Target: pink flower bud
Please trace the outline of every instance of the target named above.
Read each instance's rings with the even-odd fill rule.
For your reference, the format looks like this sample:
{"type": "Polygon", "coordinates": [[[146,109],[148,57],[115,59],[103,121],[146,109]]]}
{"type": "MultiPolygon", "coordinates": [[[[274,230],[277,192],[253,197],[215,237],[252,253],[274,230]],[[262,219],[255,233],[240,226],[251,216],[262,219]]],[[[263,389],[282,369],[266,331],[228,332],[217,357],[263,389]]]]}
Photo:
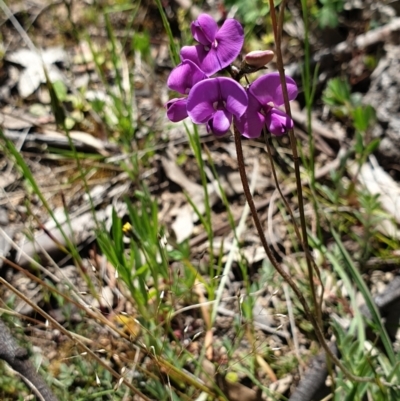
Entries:
{"type": "Polygon", "coordinates": [[[247,54],[244,59],[244,62],[249,66],[256,68],[261,68],[270,62],[271,62],[274,56],[274,52],[271,50],[266,50],[264,51],[258,50],[254,51],[252,51],[247,54]]]}

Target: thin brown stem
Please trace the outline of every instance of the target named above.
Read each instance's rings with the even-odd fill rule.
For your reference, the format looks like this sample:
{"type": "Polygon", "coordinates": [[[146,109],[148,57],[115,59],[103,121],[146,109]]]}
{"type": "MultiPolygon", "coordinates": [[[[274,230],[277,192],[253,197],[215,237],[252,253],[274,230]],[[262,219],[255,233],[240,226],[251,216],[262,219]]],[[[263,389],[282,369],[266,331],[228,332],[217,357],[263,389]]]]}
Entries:
{"type": "Polygon", "coordinates": [[[291,218],[292,222],[298,241],[301,243],[302,239],[298,226],[294,217],[293,212],[288,202],[281,189],[277,175],[274,162],[271,151],[271,147],[268,141],[265,126],[263,130],[264,136],[264,140],[267,148],[267,152],[270,163],[271,169],[275,184],[276,188],[278,191],[281,198],[284,203],[285,207],[291,218]]]}
{"type": "MultiPolygon", "coordinates": [[[[294,130],[290,128],[289,135],[294,165],[299,209],[301,230],[302,232],[302,246],[305,253],[307,266],[309,283],[312,296],[314,309],[316,314],[319,325],[322,326],[322,317],[320,305],[318,301],[313,278],[313,266],[312,257],[309,248],[306,222],[305,218],[304,205],[300,172],[300,163],[297,148],[297,142],[294,134],[294,130]]],[[[287,90],[285,74],[281,49],[281,36],[279,32],[282,30],[282,26],[278,26],[275,10],[274,0],[269,0],[270,6],[270,12],[272,24],[274,28],[276,58],[282,89],[286,114],[291,118],[291,112],[288,94],[287,90]]],[[[284,0],[281,5],[281,13],[285,12],[284,11],[286,1],[284,0]]],[[[283,21],[283,17],[282,16],[279,21],[282,25],[283,21]]]]}
{"type": "MultiPolygon", "coordinates": [[[[264,134],[264,138],[271,167],[271,169],[276,187],[285,206],[290,216],[298,241],[302,244],[302,237],[299,230],[297,223],[294,217],[293,212],[285,196],[282,191],[277,177],[274,160],[272,156],[271,147],[268,141],[265,126],[263,130],[264,134]]],[[[320,273],[311,254],[306,256],[311,262],[318,277],[320,284],[322,288],[322,294],[324,293],[324,287],[320,273]]],[[[306,253],[310,253],[310,249],[308,247],[304,250],[306,253]]],[[[321,309],[322,296],[321,295],[321,300],[318,304],[321,309]]],[[[321,321],[320,323],[321,327],[322,325],[321,321]]]]}
{"type": "Polygon", "coordinates": [[[341,370],[348,379],[358,382],[374,382],[374,378],[359,377],[350,372],[334,354],[333,354],[325,340],[321,326],[309,307],[307,302],[303,294],[290,275],[279,264],[270,249],[264,233],[262,225],[258,215],[254,200],[251,194],[245,168],[243,152],[240,133],[234,125],[234,137],[237,155],[237,159],[239,171],[245,196],[249,206],[255,226],[263,247],[266,253],[268,258],[275,269],[288,284],[296,295],[303,308],[305,313],[315,330],[315,333],[320,343],[330,358],[341,370]]]}

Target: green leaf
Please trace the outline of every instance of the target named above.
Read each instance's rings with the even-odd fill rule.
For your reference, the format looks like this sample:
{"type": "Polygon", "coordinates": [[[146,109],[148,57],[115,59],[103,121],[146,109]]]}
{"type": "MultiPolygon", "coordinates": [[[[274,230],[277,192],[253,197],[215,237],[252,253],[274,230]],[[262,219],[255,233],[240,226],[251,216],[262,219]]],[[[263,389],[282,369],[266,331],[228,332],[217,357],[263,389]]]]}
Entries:
{"type": "Polygon", "coordinates": [[[356,131],[355,136],[355,144],[354,148],[356,153],[360,155],[362,155],[364,150],[363,136],[360,131],[356,131]]]}
{"type": "Polygon", "coordinates": [[[365,153],[368,155],[372,154],[379,146],[380,144],[380,138],[377,138],[373,140],[366,146],[365,151],[365,153]]]}
{"type": "Polygon", "coordinates": [[[318,14],[318,18],[319,24],[321,28],[335,28],[338,24],[338,16],[333,8],[329,6],[325,6],[320,9],[320,10],[318,14]]]}
{"type": "Polygon", "coordinates": [[[163,22],[164,28],[167,34],[169,42],[169,46],[170,54],[172,60],[175,65],[179,64],[180,60],[179,53],[176,46],[170,25],[166,14],[161,1],[159,0],[155,0],[157,6],[161,16],[163,22]]]}
{"type": "MultiPolygon", "coordinates": [[[[50,97],[51,104],[51,108],[53,112],[55,119],[56,123],[58,126],[63,127],[65,122],[66,115],[61,99],[59,98],[57,93],[55,89],[56,87],[55,83],[51,82],[49,78],[46,70],[43,71],[45,71],[46,81],[46,85],[48,89],[50,97]]],[[[60,90],[60,87],[57,89],[60,90]]]]}
{"type": "Polygon", "coordinates": [[[352,115],[354,121],[354,125],[355,129],[359,131],[364,132],[369,128],[374,121],[376,116],[375,111],[373,107],[369,105],[365,106],[359,106],[354,109],[352,115]]]}
{"type": "Polygon", "coordinates": [[[53,82],[53,88],[56,95],[60,102],[61,101],[65,101],[67,97],[67,88],[64,83],[60,80],[56,80],[58,81],[53,82]]]}
{"type": "Polygon", "coordinates": [[[392,365],[394,366],[396,360],[391,341],[383,324],[378,310],[370,292],[362,277],[349,254],[345,248],[337,232],[331,227],[331,232],[338,246],[344,262],[347,268],[361,293],[362,294],[371,314],[373,322],[377,328],[379,334],[384,348],[392,365]]]}
{"type": "Polygon", "coordinates": [[[349,84],[347,80],[344,80],[340,78],[334,78],[329,80],[323,94],[323,100],[327,105],[332,106],[338,106],[345,105],[350,103],[351,95],[351,89],[349,84]]]}
{"type": "Polygon", "coordinates": [[[143,57],[147,57],[150,53],[150,36],[148,32],[136,32],[133,37],[132,46],[134,50],[139,51],[142,55],[143,57]]]}

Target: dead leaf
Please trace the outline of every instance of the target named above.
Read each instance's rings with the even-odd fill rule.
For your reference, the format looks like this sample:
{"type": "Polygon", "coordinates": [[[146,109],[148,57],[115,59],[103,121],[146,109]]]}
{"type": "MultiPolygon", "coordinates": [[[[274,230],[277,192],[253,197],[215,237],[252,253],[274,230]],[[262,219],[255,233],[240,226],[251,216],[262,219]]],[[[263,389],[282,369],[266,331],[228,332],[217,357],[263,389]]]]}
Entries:
{"type": "Polygon", "coordinates": [[[240,383],[227,381],[223,376],[217,374],[216,378],[217,382],[221,389],[227,397],[229,401],[262,401],[261,393],[262,393],[260,388],[256,391],[240,383]]]}
{"type": "Polygon", "coordinates": [[[265,360],[261,355],[257,354],[256,355],[257,362],[260,368],[261,369],[266,373],[272,382],[276,382],[277,380],[275,373],[271,367],[265,360]]]}
{"type": "Polygon", "coordinates": [[[0,124],[3,129],[16,130],[22,130],[31,128],[35,124],[34,120],[30,114],[23,113],[25,114],[21,115],[22,114],[15,115],[2,111],[0,113],[0,124]]]}
{"type": "Polygon", "coordinates": [[[21,65],[24,69],[19,77],[18,86],[18,91],[21,97],[25,98],[31,95],[42,83],[46,83],[46,78],[44,68],[47,70],[50,81],[54,82],[58,80],[64,81],[62,73],[54,63],[66,61],[66,52],[60,47],[51,47],[40,52],[35,52],[29,49],[20,49],[5,56],[7,61],[21,65]]]}
{"type": "Polygon", "coordinates": [[[178,244],[181,243],[192,235],[194,227],[193,220],[193,211],[191,207],[187,204],[180,208],[176,218],[171,227],[175,235],[175,239],[178,244]]]}
{"type": "MultiPolygon", "coordinates": [[[[289,374],[283,378],[278,380],[270,385],[269,388],[271,391],[276,393],[283,394],[286,392],[293,381],[293,376],[289,374]]],[[[274,398],[269,397],[268,396],[267,401],[274,401],[278,398],[274,397],[274,398]]]]}
{"type": "MultiPolygon", "coordinates": [[[[70,135],[72,139],[78,140],[83,143],[89,147],[93,148],[95,150],[100,154],[104,156],[108,156],[110,152],[107,152],[106,147],[106,143],[90,134],[80,131],[70,131],[70,135]]],[[[111,144],[108,144],[107,143],[107,147],[109,145],[111,148],[111,144]]],[[[115,147],[116,151],[117,147],[115,147]]]]}
{"type": "Polygon", "coordinates": [[[7,187],[12,183],[16,183],[15,182],[17,179],[17,175],[11,172],[6,173],[8,174],[2,174],[0,177],[0,188],[4,190],[7,187]]]}
{"type": "Polygon", "coordinates": [[[213,380],[214,376],[217,384],[228,399],[230,401],[262,401],[261,394],[261,390],[257,392],[250,388],[245,386],[238,382],[232,382],[227,380],[221,375],[215,372],[215,367],[212,362],[205,358],[202,363],[202,372],[200,375],[200,377],[208,387],[213,388],[214,384],[213,380]]]}
{"type": "Polygon", "coordinates": [[[193,182],[187,177],[183,171],[177,164],[174,157],[171,152],[167,152],[169,157],[161,157],[162,165],[167,176],[170,180],[178,185],[184,189],[192,196],[203,193],[203,189],[202,186],[193,182]]]}
{"type": "MultiPolygon", "coordinates": [[[[204,213],[205,209],[204,200],[204,192],[202,186],[191,181],[177,164],[174,159],[172,152],[168,152],[169,157],[161,157],[161,161],[165,172],[169,179],[184,189],[188,194],[193,202],[197,207],[200,213],[204,213]]],[[[198,218],[189,204],[187,204],[182,207],[182,205],[177,206],[171,213],[177,216],[171,227],[174,231],[177,243],[181,243],[192,235],[194,227],[194,223],[198,218]]]]}
{"type": "MultiPolygon", "coordinates": [[[[354,164],[350,165],[349,168],[350,173],[354,176],[356,175],[359,182],[366,187],[369,192],[373,195],[379,195],[379,200],[383,209],[389,213],[400,224],[400,185],[387,173],[383,169],[379,164],[375,157],[372,154],[369,158],[369,162],[363,164],[360,171],[357,176],[358,169],[358,165],[354,164]]],[[[397,238],[400,238],[400,232],[390,219],[386,219],[379,222],[378,229],[386,235],[397,238]]]]}

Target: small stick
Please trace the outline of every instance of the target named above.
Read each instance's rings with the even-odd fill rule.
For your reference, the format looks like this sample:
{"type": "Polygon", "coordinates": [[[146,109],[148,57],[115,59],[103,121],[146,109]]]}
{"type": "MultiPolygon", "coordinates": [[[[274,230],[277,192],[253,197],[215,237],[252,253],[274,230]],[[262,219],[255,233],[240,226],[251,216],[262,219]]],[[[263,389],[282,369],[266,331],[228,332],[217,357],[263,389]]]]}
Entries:
{"type": "Polygon", "coordinates": [[[20,375],[23,380],[41,401],[59,401],[57,397],[54,395],[49,387],[43,379],[37,372],[31,361],[28,359],[28,351],[24,348],[18,345],[8,328],[0,318],[0,358],[9,364],[13,370],[14,370],[20,375]]]}

